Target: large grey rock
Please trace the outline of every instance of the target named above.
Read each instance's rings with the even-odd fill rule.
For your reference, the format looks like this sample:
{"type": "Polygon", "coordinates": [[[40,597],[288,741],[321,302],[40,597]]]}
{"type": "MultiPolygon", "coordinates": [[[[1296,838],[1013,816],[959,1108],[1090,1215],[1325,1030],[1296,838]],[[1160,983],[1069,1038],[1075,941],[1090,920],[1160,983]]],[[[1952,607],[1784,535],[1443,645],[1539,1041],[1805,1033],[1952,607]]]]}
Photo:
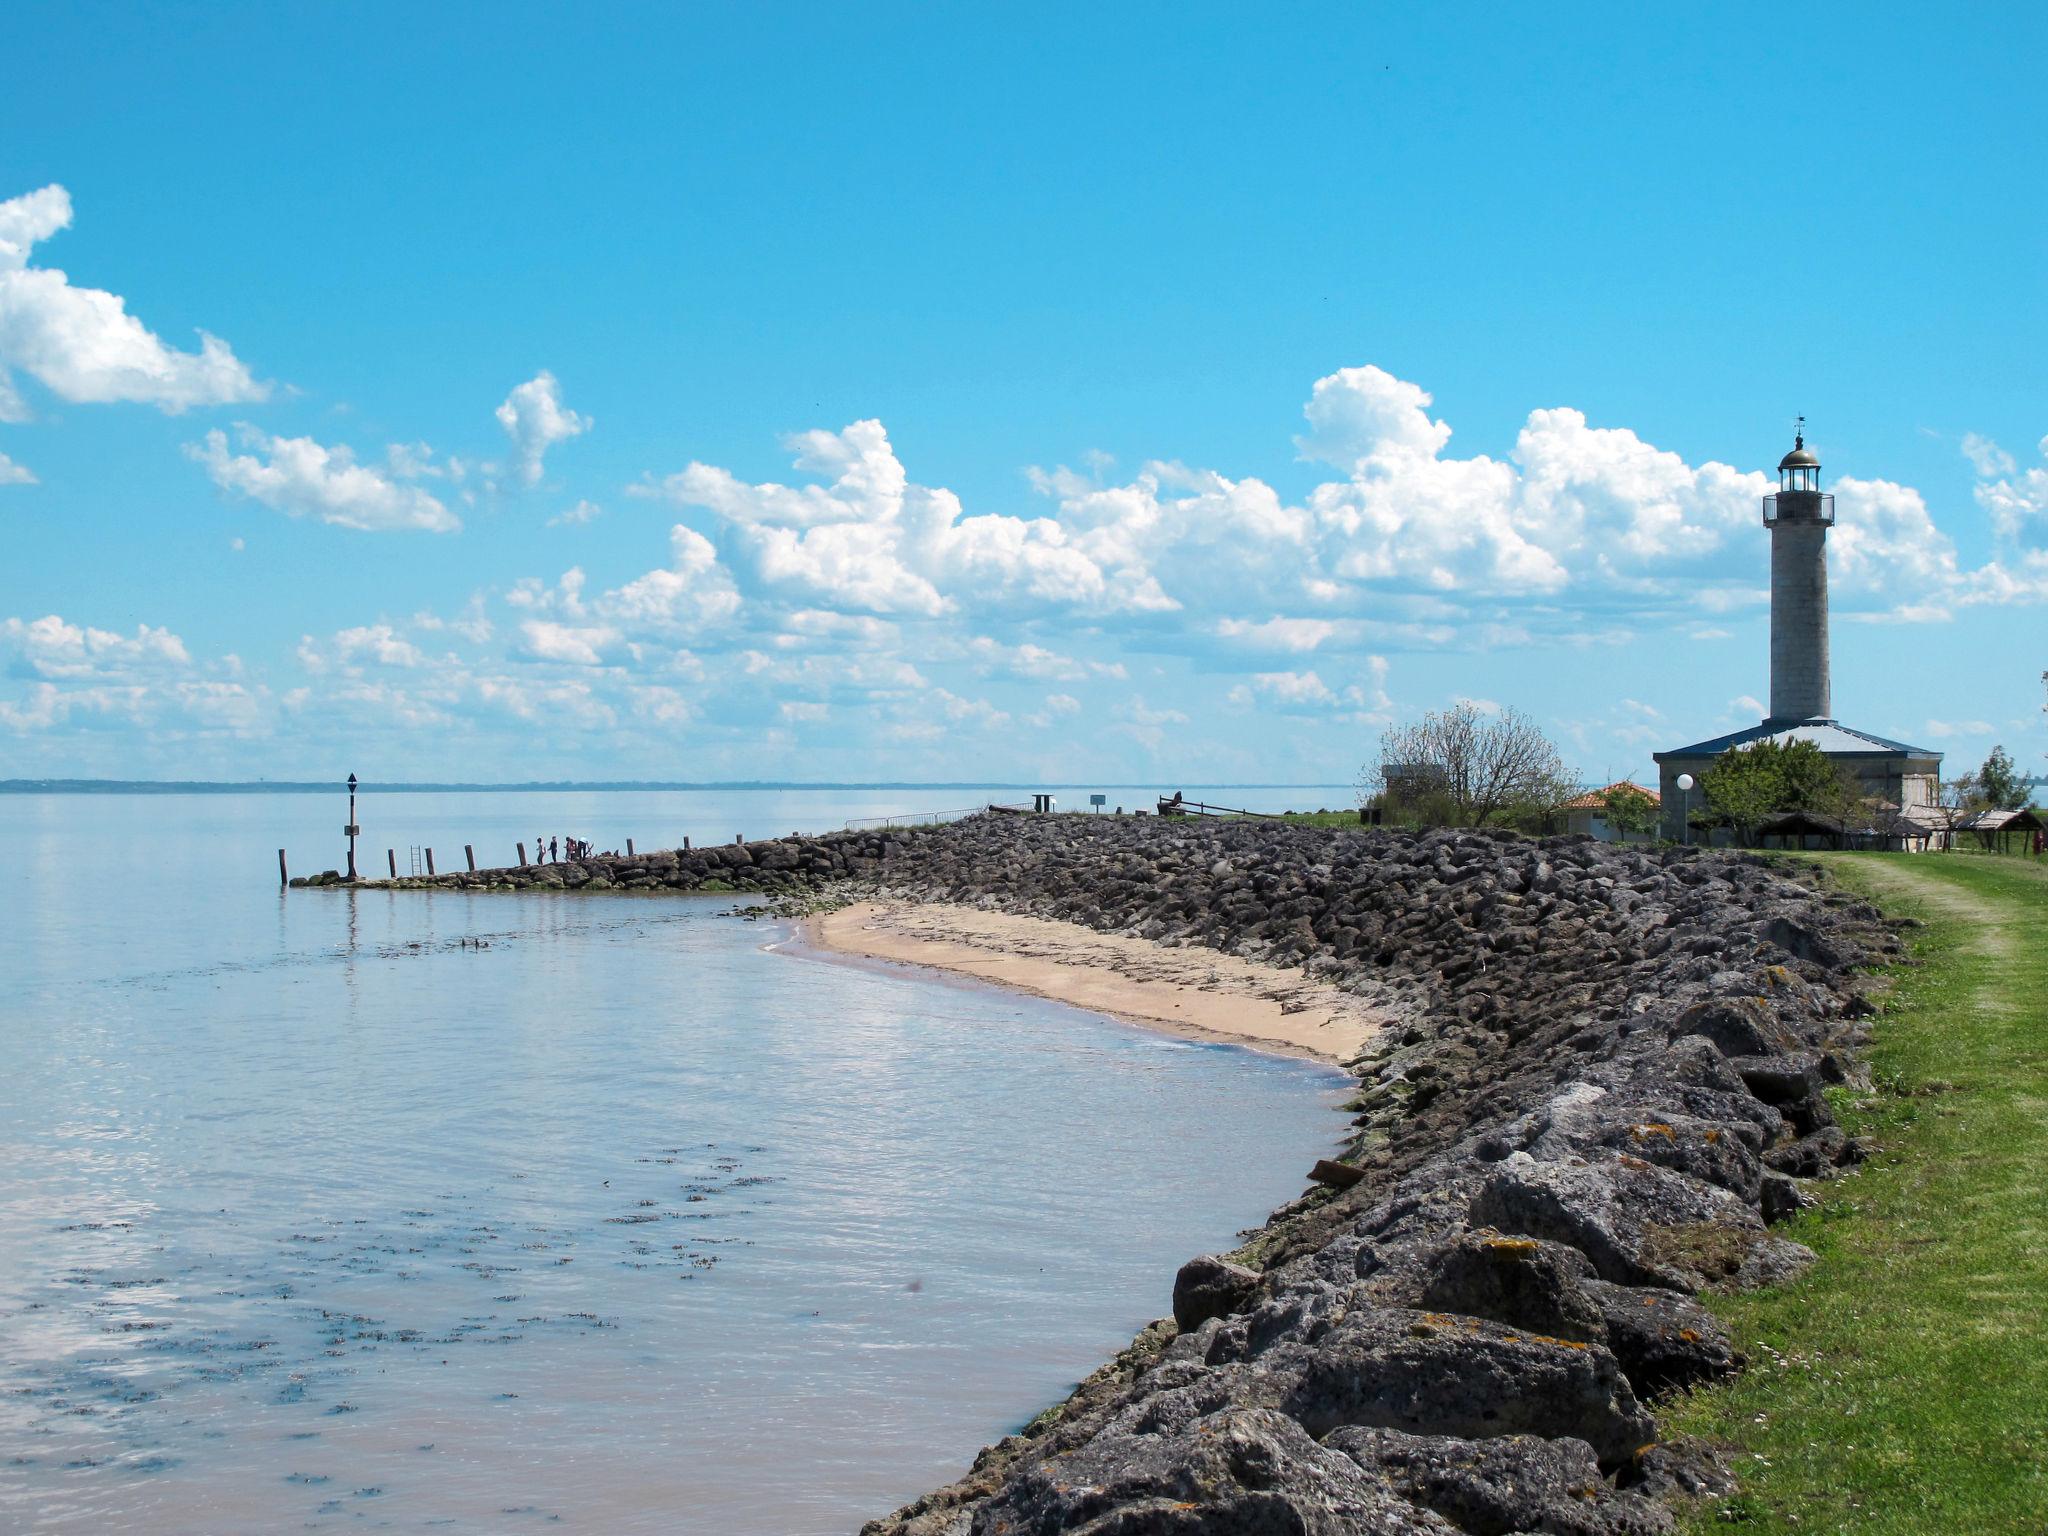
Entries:
{"type": "Polygon", "coordinates": [[[1745,1290],[1784,1286],[1797,1280],[1817,1260],[1813,1251],[1800,1244],[1784,1239],[1767,1236],[1746,1250],[1739,1265],[1727,1282],[1730,1288],[1745,1290]]]}
{"type": "Polygon", "coordinates": [[[1785,1043],[1767,1004],[1756,998],[1711,999],[1691,1005],[1681,1012],[1669,1030],[1673,1040],[1696,1035],[1711,1041],[1726,1058],[1767,1054],[1785,1043]]]}
{"type": "Polygon", "coordinates": [[[1230,1408],[1203,1417],[1166,1434],[1107,1431],[1076,1451],[1027,1462],[999,1493],[973,1513],[971,1536],[1458,1536],[1456,1527],[1402,1499],[1342,1452],[1317,1445],[1294,1420],[1271,1410],[1230,1408]]]}
{"type": "Polygon", "coordinates": [[[1797,959],[1809,961],[1832,971],[1844,969],[1849,963],[1847,956],[1814,927],[1777,915],[1756,926],[1757,936],[1797,959]]]}
{"type": "Polygon", "coordinates": [[[1737,1493],[1739,1485],[1719,1451],[1704,1441],[1687,1438],[1651,1446],[1638,1459],[1633,1472],[1635,1487],[1646,1496],[1670,1502],[1688,1502],[1709,1498],[1721,1498],[1737,1493]]]}
{"type": "Polygon", "coordinates": [[[1783,1221],[1818,1203],[1814,1197],[1804,1191],[1792,1177],[1776,1172],[1765,1174],[1760,1197],[1760,1207],[1766,1222],[1774,1223],[1783,1221]]]}
{"type": "Polygon", "coordinates": [[[1819,1096],[1825,1084],[1820,1072],[1820,1051],[1760,1054],[1731,1059],[1730,1063],[1750,1091],[1765,1102],[1782,1107],[1819,1096]]]}
{"type": "Polygon", "coordinates": [[[1470,1536],[1510,1536],[1514,1533],[1543,1533],[1547,1536],[1665,1536],[1675,1525],[1669,1510],[1637,1494],[1617,1491],[1606,1482],[1591,1448],[1581,1441],[1517,1435],[1478,1441],[1441,1437],[1418,1437],[1383,1429],[1344,1428],[1326,1436],[1325,1445],[1344,1451],[1410,1502],[1441,1515],[1470,1536]]]}
{"type": "Polygon", "coordinates": [[[1684,1114],[1664,1112],[1645,1106],[1643,1113],[1610,1114],[1599,1128],[1595,1144],[1724,1189],[1751,1204],[1759,1200],[1763,1170],[1760,1156],[1740,1132],[1726,1125],[1684,1114]]]}
{"type": "Polygon", "coordinates": [[[1485,1231],[1472,1233],[1442,1250],[1418,1299],[1423,1307],[1484,1318],[1519,1329],[1584,1342],[1606,1342],[1606,1323],[1599,1304],[1587,1293],[1583,1282],[1594,1273],[1588,1260],[1575,1249],[1534,1239],[1485,1231]]]}
{"type": "Polygon", "coordinates": [[[1163,1399],[1145,1407],[1152,1420],[1220,1401],[1279,1408],[1317,1436],[1344,1425],[1394,1428],[1413,1434],[1482,1438],[1513,1433],[1574,1436],[1590,1443],[1606,1465],[1619,1465],[1656,1436],[1652,1419],[1638,1402],[1614,1358],[1602,1345],[1538,1334],[1467,1316],[1394,1308],[1362,1307],[1343,1315],[1309,1342],[1282,1342],[1265,1349],[1248,1362],[1224,1365],[1180,1391],[1182,1407],[1163,1399]]]}
{"type": "Polygon", "coordinates": [[[1809,1135],[1767,1150],[1763,1155],[1763,1162],[1771,1171],[1797,1178],[1825,1177],[1841,1165],[1859,1160],[1860,1150],[1838,1126],[1825,1126],[1809,1135]]]}
{"type": "Polygon", "coordinates": [[[1751,1092],[1760,1100],[1777,1108],[1802,1136],[1836,1124],[1823,1096],[1824,1079],[1820,1071],[1821,1052],[1812,1049],[1786,1053],[1738,1058],[1730,1062],[1751,1092]]]}
{"type": "Polygon", "coordinates": [[[1600,1309],[1607,1343],[1638,1395],[1644,1397],[1725,1377],[1740,1369],[1743,1362],[1720,1321],[1693,1297],[1663,1288],[1622,1286],[1596,1280],[1588,1283],[1585,1291],[1600,1309]]]}
{"type": "Polygon", "coordinates": [[[1251,1295],[1260,1278],[1256,1271],[1215,1256],[1201,1256],[1184,1264],[1176,1276],[1172,1299],[1173,1316],[1178,1327],[1185,1332],[1191,1331],[1207,1320],[1237,1311],[1251,1295]]]}
{"type": "Polygon", "coordinates": [[[1626,1155],[1543,1164],[1519,1153],[1505,1160],[1475,1195],[1469,1212],[1473,1223],[1506,1233],[1553,1240],[1584,1252],[1601,1277],[1621,1284],[1662,1286],[1691,1291],[1717,1276],[1701,1267],[1682,1246],[1650,1244],[1654,1229],[1716,1227],[1761,1232],[1758,1215],[1730,1193],[1626,1155]]]}

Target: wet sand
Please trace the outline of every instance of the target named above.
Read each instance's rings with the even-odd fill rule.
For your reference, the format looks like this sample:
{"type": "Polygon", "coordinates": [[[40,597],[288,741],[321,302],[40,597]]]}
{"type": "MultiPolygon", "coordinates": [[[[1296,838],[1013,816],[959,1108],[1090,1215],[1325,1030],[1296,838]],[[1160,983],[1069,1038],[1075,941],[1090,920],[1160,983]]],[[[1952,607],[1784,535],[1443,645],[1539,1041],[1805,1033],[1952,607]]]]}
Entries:
{"type": "Polygon", "coordinates": [[[1075,924],[940,903],[867,902],[804,920],[800,942],[819,953],[927,967],[966,976],[1193,1038],[1218,1040],[1339,1064],[1358,1056],[1383,1025],[1385,1016],[1355,997],[1294,970],[1252,962],[1204,948],[1164,946],[1142,938],[1100,932],[1075,924]]]}

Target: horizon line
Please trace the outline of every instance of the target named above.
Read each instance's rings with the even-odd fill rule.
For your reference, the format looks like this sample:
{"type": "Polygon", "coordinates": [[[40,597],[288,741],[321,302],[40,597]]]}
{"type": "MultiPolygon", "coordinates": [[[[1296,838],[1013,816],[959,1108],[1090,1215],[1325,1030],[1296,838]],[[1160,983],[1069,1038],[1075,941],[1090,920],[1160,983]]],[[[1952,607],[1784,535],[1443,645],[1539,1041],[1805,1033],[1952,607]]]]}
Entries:
{"type": "MultiPolygon", "coordinates": [[[[1131,782],[1099,781],[806,781],[760,780],[675,781],[663,780],[425,781],[357,781],[356,792],[412,792],[653,791],[674,792],[734,790],[959,790],[1154,789],[1163,781],[1131,782]]],[[[76,778],[0,778],[0,793],[211,793],[244,792],[294,793],[345,792],[346,781],[270,780],[143,780],[76,778]]],[[[1223,782],[1182,781],[1182,787],[1201,789],[1354,789],[1354,785],[1333,783],[1223,782]]]]}

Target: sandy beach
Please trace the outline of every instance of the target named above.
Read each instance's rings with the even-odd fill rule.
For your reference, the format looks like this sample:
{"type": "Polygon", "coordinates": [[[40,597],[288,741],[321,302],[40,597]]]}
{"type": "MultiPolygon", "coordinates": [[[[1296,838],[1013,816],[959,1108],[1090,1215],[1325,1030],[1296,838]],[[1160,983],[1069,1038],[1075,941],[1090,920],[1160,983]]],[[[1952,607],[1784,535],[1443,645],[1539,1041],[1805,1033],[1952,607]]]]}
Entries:
{"type": "Polygon", "coordinates": [[[1358,1055],[1382,1027],[1380,1014],[1349,994],[1291,970],[1263,965],[1203,948],[1170,947],[1132,936],[1102,933],[1076,924],[946,904],[866,902],[805,920],[800,942],[822,953],[944,970],[1194,1038],[1226,1041],[1339,1064],[1358,1055]]]}

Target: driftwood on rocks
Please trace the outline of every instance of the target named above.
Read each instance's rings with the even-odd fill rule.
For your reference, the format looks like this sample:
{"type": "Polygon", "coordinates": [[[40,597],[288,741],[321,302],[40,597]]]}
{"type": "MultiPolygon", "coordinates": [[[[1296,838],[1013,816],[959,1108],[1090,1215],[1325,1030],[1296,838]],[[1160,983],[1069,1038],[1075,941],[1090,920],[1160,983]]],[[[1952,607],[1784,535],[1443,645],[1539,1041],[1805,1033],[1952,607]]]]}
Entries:
{"type": "Polygon", "coordinates": [[[1015,816],[613,860],[439,877],[436,885],[860,893],[984,906],[1291,966],[1374,1003],[1392,1023],[1356,1062],[1352,1188],[1314,1187],[1234,1254],[1193,1259],[1172,1289],[1172,1314],[1030,1429],[985,1450],[962,1480],[864,1528],[867,1536],[1443,1532],[1625,1536],[1671,1529],[1665,1499],[1727,1491],[1728,1477],[1697,1447],[1660,1443],[1653,1411],[1660,1394],[1740,1370],[1742,1362],[1698,1294],[1717,1287],[1789,1283],[1812,1257],[1769,1229],[1860,1152],[1833,1122],[1823,1086],[1855,1079],[1870,1008],[1859,969],[1902,947],[1872,908],[1816,888],[1755,855],[1468,834],[1333,830],[1272,822],[1015,816]]]}

